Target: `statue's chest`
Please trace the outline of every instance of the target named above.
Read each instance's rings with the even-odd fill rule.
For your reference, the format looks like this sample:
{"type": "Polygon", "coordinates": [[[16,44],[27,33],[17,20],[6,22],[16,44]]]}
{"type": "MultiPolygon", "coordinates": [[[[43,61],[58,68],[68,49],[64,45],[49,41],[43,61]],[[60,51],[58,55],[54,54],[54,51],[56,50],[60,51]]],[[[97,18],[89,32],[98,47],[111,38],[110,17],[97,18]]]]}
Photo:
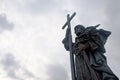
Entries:
{"type": "Polygon", "coordinates": [[[89,44],[88,41],[85,41],[84,38],[76,38],[75,43],[76,47],[76,51],[80,52],[81,51],[85,50],[89,48],[89,44]]]}

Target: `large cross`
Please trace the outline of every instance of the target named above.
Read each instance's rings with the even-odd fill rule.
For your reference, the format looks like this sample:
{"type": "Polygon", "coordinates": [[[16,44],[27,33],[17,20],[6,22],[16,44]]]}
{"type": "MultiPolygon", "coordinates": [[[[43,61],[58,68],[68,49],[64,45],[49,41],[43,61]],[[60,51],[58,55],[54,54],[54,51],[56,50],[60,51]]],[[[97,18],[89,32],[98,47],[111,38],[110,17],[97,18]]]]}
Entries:
{"type": "MultiPolygon", "coordinates": [[[[75,11],[70,18],[69,16],[69,21],[68,19],[62,28],[63,29],[69,24],[67,23],[71,23],[70,22],[76,14],[75,11]]],[[[68,13],[67,18],[69,15],[68,13]]]]}
{"type": "Polygon", "coordinates": [[[72,80],[76,80],[75,70],[74,57],[72,47],[72,41],[71,28],[70,22],[76,14],[75,11],[70,18],[70,15],[68,13],[67,17],[67,21],[62,28],[63,30],[67,25],[69,29],[69,31],[70,31],[68,35],[69,37],[68,42],[69,40],[69,44],[70,58],[71,68],[71,72],[72,80]]]}

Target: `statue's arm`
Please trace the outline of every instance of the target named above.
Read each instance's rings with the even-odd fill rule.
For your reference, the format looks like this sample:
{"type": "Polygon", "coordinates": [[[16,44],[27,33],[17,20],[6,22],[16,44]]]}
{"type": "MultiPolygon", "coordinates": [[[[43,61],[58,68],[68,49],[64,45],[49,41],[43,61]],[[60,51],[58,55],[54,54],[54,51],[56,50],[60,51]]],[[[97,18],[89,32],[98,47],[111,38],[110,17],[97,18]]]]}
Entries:
{"type": "Polygon", "coordinates": [[[68,52],[69,50],[69,28],[67,28],[66,32],[65,37],[62,41],[63,45],[64,43],[64,47],[68,52]]]}
{"type": "Polygon", "coordinates": [[[69,43],[67,38],[65,37],[62,41],[63,45],[64,43],[64,47],[68,52],[69,50],[69,43]]]}
{"type": "MultiPolygon", "coordinates": [[[[64,49],[65,47],[66,51],[70,51],[69,46],[69,42],[67,38],[64,38],[62,42],[64,45],[64,49]]],[[[72,53],[75,54],[75,49],[76,51],[75,44],[75,43],[72,43],[72,53]]]]}
{"type": "MultiPolygon", "coordinates": [[[[64,43],[64,47],[68,52],[69,50],[69,27],[66,31],[66,33],[65,37],[62,41],[63,45],[64,43]]],[[[75,44],[72,42],[72,49],[73,49],[75,44]]]]}

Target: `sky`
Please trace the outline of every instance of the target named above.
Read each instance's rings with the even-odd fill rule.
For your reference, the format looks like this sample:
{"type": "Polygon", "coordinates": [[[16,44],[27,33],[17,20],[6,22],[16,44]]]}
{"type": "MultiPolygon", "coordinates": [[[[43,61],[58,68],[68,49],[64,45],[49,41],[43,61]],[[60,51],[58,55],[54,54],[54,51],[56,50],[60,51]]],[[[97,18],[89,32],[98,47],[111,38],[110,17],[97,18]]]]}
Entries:
{"type": "Polygon", "coordinates": [[[73,41],[74,43],[74,37],[75,37],[73,29],[75,25],[81,24],[87,27],[92,25],[101,24],[101,26],[99,27],[112,32],[105,46],[106,50],[105,56],[107,57],[108,64],[109,66],[116,75],[120,78],[120,56],[119,52],[120,44],[119,39],[120,41],[120,32],[119,34],[120,28],[120,4],[119,6],[120,1],[118,0],[0,0],[0,80],[71,80],[70,67],[69,52],[67,52],[64,48],[63,44],[61,42],[65,35],[65,30],[61,29],[64,24],[66,21],[66,15],[69,14],[71,15],[74,12],[78,13],[76,15],[71,22],[73,41]]]}

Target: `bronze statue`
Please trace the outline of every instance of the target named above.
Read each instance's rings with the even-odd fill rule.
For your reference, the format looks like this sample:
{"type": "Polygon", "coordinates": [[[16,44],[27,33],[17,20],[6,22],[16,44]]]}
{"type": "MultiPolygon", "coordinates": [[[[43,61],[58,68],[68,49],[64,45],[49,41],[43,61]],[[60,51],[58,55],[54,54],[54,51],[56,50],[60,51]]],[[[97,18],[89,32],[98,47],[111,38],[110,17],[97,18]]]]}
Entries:
{"type": "Polygon", "coordinates": [[[107,64],[106,57],[104,55],[105,51],[106,53],[104,46],[106,42],[107,39],[111,33],[110,31],[107,31],[103,29],[98,29],[96,28],[100,25],[99,24],[95,26],[89,26],[85,28],[83,25],[79,25],[75,26],[74,30],[76,35],[75,42],[73,43],[70,37],[71,33],[70,23],[70,19],[73,19],[69,17],[69,14],[67,20],[68,20],[66,26],[68,23],[68,27],[66,31],[66,35],[62,42],[63,42],[64,46],[66,50],[71,52],[70,54],[74,55],[71,57],[73,57],[73,61],[72,65],[75,65],[72,67],[70,67],[75,69],[71,71],[73,72],[71,73],[75,73],[71,76],[73,76],[72,80],[119,80],[111,70],[107,64]],[[74,60],[74,56],[75,54],[75,58],[74,60]]]}

